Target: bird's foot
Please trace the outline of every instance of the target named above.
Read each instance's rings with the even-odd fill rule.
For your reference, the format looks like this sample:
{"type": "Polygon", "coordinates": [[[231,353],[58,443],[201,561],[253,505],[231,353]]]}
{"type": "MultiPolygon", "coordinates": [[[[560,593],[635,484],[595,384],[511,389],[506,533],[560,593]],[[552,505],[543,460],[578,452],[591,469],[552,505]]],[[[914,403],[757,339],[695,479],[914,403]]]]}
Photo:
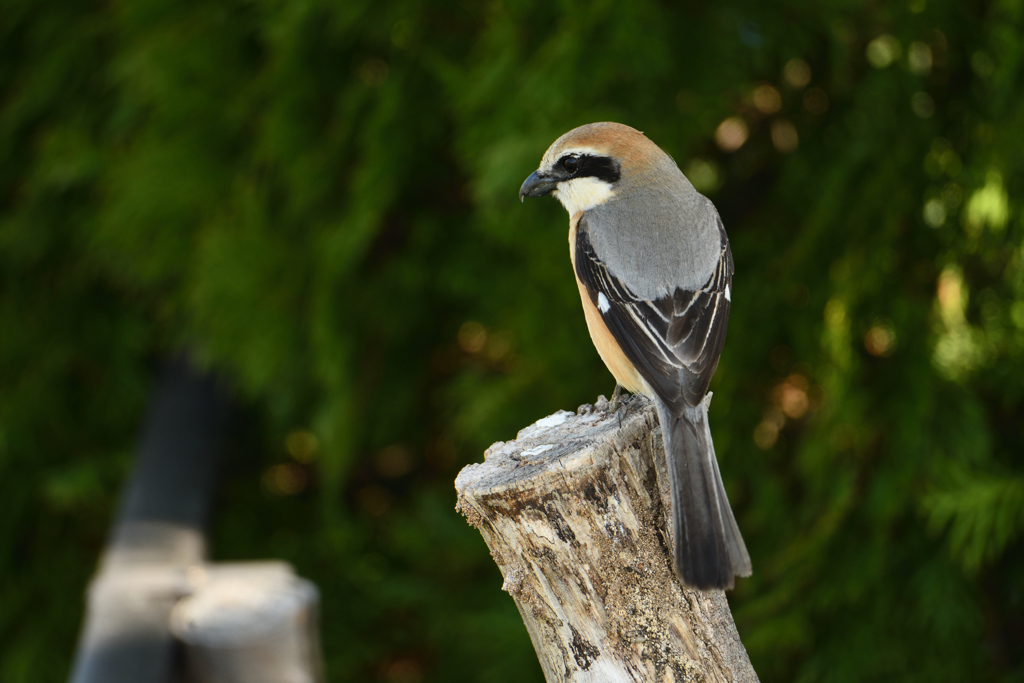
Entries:
{"type": "Polygon", "coordinates": [[[620,399],[622,391],[622,387],[618,382],[615,386],[611,399],[608,403],[607,410],[610,411],[616,411],[619,409],[620,399]]]}
{"type": "Polygon", "coordinates": [[[617,416],[620,429],[621,427],[622,415],[625,411],[628,396],[622,396],[622,386],[617,384],[613,393],[611,400],[606,399],[604,395],[600,395],[593,405],[581,406],[578,412],[581,414],[593,412],[606,413],[614,412],[617,416]]]}
{"type": "Polygon", "coordinates": [[[608,404],[607,410],[610,412],[615,412],[618,422],[618,426],[621,430],[622,422],[622,415],[625,410],[625,400],[622,396],[622,386],[617,383],[613,392],[612,397],[608,404]]]}

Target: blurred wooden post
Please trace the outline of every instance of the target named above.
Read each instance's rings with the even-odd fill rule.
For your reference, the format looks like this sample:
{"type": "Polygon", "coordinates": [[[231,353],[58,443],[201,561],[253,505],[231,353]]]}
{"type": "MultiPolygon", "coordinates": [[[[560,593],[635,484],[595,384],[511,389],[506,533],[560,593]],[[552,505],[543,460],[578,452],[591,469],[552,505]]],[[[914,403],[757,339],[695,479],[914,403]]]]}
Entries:
{"type": "Polygon", "coordinates": [[[230,402],[216,376],[201,374],[183,354],[165,364],[156,383],[139,440],[133,475],[123,490],[119,511],[97,573],[88,590],[86,615],[70,675],[71,683],[169,683],[175,678],[176,645],[168,629],[168,617],[177,600],[189,591],[185,577],[186,568],[203,562],[206,554],[205,525],[209,512],[230,417],[230,402]]]}
{"type": "Polygon", "coordinates": [[[135,471],[122,496],[121,508],[98,572],[88,589],[86,614],[70,677],[71,683],[167,683],[182,681],[180,649],[184,649],[190,683],[319,683],[322,679],[317,618],[318,593],[314,585],[295,576],[290,566],[277,561],[227,565],[206,564],[206,538],[203,531],[211,503],[231,406],[216,378],[197,372],[184,354],[167,364],[157,385],[142,434],[135,471]]]}
{"type": "Polygon", "coordinates": [[[314,584],[296,576],[290,566],[282,562],[252,562],[236,564],[209,565],[189,570],[189,579],[195,592],[178,603],[171,615],[171,632],[184,645],[186,676],[189,683],[319,683],[323,680],[318,627],[319,594],[314,584]]]}
{"type": "Polygon", "coordinates": [[[622,410],[621,429],[617,415],[583,405],[577,415],[561,411],[521,431],[514,442],[496,443],[485,453],[485,462],[465,467],[456,479],[459,511],[480,531],[504,577],[503,589],[513,596],[532,639],[548,683],[590,681],[603,683],[694,680],[752,682],[758,681],[739,638],[723,591],[694,591],[681,585],[672,567],[665,522],[666,481],[660,432],[652,405],[642,397],[632,397],[622,410]]]}

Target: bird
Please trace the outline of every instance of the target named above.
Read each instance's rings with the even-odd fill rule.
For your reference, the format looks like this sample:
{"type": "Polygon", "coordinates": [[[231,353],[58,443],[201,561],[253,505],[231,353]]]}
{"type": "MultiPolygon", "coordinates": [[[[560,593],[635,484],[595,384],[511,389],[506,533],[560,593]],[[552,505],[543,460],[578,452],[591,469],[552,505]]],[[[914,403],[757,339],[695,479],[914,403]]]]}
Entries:
{"type": "Polygon", "coordinates": [[[649,397],[655,405],[662,433],[670,480],[675,570],[684,584],[700,590],[733,588],[735,577],[751,575],[750,558],[729,503],[718,466],[708,422],[709,385],[724,344],[732,296],[733,258],[724,225],[713,203],[697,191],[670,156],[638,130],[620,123],[600,122],[574,128],[550,144],[537,169],[522,184],[518,198],[554,195],[569,213],[569,250],[588,330],[601,359],[622,388],[649,397]]]}

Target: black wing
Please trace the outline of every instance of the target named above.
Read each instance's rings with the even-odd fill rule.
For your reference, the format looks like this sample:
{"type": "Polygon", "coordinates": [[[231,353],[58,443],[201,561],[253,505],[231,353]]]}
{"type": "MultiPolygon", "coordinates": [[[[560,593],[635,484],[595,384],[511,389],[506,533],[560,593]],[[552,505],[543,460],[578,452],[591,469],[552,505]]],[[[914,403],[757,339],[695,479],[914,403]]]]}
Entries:
{"type": "Polygon", "coordinates": [[[575,267],[578,278],[584,284],[592,301],[601,313],[605,323],[627,357],[662,400],[678,415],[685,404],[696,406],[703,400],[724,344],[730,307],[731,285],[734,268],[730,247],[721,219],[716,216],[721,238],[721,254],[715,269],[706,283],[696,291],[679,288],[673,294],[652,301],[638,297],[609,271],[594,252],[583,215],[577,228],[575,255],[575,267]]]}

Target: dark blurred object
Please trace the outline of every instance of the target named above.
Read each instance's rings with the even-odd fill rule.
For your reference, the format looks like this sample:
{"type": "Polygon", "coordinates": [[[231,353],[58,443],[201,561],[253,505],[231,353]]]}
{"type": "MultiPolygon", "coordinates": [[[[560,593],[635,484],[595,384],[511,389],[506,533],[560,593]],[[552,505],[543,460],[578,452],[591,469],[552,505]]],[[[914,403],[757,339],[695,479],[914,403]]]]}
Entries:
{"type": "Polygon", "coordinates": [[[220,466],[230,410],[229,401],[215,376],[198,373],[183,353],[163,368],[143,427],[134,474],[123,492],[119,515],[89,591],[85,624],[72,670],[72,683],[157,683],[171,680],[175,664],[175,644],[169,630],[169,616],[176,602],[188,592],[186,568],[202,564],[207,553],[204,529],[210,510],[217,470],[220,466]]]}

